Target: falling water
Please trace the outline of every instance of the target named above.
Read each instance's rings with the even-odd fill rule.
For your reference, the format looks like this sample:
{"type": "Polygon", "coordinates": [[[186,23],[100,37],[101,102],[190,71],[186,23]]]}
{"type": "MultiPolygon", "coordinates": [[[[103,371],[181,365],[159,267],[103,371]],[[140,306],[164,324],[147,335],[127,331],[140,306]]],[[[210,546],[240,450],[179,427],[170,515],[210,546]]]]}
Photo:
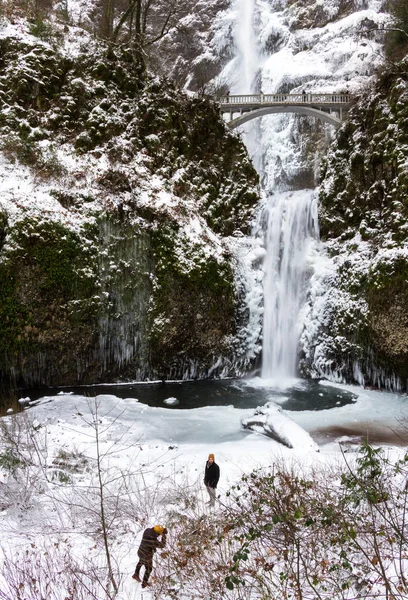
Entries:
{"type": "Polygon", "coordinates": [[[237,70],[238,78],[232,89],[233,93],[251,93],[253,89],[255,77],[259,66],[259,60],[257,46],[257,42],[254,25],[255,11],[256,0],[236,0],[236,25],[234,34],[238,63],[238,68],[237,70]]]}
{"type": "MultiPolygon", "coordinates": [[[[264,311],[263,334],[263,360],[262,375],[263,379],[283,380],[290,379],[296,376],[299,339],[302,331],[301,310],[306,298],[310,267],[308,259],[308,250],[318,234],[317,213],[317,204],[313,193],[310,189],[296,192],[275,193],[269,199],[266,223],[266,256],[264,264],[264,311]]],[[[256,91],[257,77],[261,68],[262,56],[259,49],[257,25],[259,8],[258,0],[235,0],[236,22],[234,33],[236,52],[236,78],[231,87],[232,93],[251,93],[256,91]]],[[[248,124],[242,134],[250,155],[256,168],[261,172],[263,160],[262,156],[266,149],[258,120],[248,124]]],[[[267,139],[268,144],[273,143],[273,139],[267,139]]]]}
{"type": "Polygon", "coordinates": [[[268,212],[266,248],[264,290],[263,364],[262,377],[266,379],[289,379],[296,376],[298,348],[299,340],[303,325],[300,318],[301,310],[306,298],[310,264],[310,249],[318,235],[317,201],[312,190],[301,190],[301,191],[281,193],[271,197],[268,212]]]}
{"type": "MultiPolygon", "coordinates": [[[[259,49],[257,25],[259,21],[258,16],[258,0],[236,0],[235,7],[235,19],[234,35],[236,58],[235,80],[231,85],[231,92],[234,94],[250,94],[257,91],[256,86],[257,79],[261,63],[261,55],[259,49]]],[[[263,160],[263,149],[260,140],[259,121],[254,121],[247,124],[242,132],[242,136],[250,156],[256,169],[260,172],[262,168],[263,160]]]]}

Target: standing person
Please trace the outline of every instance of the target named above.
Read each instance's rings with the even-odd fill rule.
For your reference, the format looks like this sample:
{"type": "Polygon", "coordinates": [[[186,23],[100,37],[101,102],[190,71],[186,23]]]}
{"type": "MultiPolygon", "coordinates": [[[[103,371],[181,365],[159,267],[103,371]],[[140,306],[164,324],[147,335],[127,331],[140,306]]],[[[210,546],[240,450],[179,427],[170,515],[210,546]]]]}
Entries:
{"type": "Polygon", "coordinates": [[[214,454],[209,454],[205,469],[204,483],[206,487],[210,497],[210,501],[208,503],[211,507],[215,506],[216,490],[220,475],[220,471],[219,467],[215,462],[214,458],[214,454]]]}
{"type": "Polygon", "coordinates": [[[142,588],[149,586],[148,580],[150,576],[153,566],[153,556],[157,548],[163,548],[166,544],[167,529],[160,525],[156,525],[152,528],[145,529],[138,551],[139,561],[135,568],[135,572],[132,576],[133,579],[140,582],[140,570],[143,565],[145,569],[142,585],[142,588]],[[159,536],[161,536],[161,540],[158,540],[159,536]]]}

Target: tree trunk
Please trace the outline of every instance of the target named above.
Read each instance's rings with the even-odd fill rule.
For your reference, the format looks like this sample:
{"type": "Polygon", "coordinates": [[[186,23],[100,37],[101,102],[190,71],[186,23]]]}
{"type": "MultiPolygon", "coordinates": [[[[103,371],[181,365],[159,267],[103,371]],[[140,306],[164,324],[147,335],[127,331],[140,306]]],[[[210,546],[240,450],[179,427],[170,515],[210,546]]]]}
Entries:
{"type": "Polygon", "coordinates": [[[113,27],[114,10],[115,6],[115,0],[102,0],[102,16],[99,33],[102,38],[109,39],[112,37],[113,27]]]}

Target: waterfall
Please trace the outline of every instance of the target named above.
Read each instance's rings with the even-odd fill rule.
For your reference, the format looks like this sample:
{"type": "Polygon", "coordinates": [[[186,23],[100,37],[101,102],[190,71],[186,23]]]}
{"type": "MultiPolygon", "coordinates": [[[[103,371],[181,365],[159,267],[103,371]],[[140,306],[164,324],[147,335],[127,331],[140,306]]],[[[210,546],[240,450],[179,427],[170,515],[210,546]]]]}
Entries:
{"type": "Polygon", "coordinates": [[[287,192],[273,195],[267,208],[266,255],[264,265],[265,276],[264,283],[263,367],[261,376],[266,379],[289,379],[296,376],[298,347],[299,339],[302,331],[301,310],[306,298],[310,267],[310,250],[318,236],[317,200],[312,190],[301,190],[294,192],[287,192]]]}
{"type": "Polygon", "coordinates": [[[236,23],[234,35],[238,64],[239,65],[237,70],[238,78],[237,82],[233,85],[233,93],[242,93],[247,94],[253,91],[255,78],[259,65],[259,61],[256,35],[254,26],[255,10],[255,0],[237,0],[235,5],[236,13],[236,23]]]}
{"type": "MultiPolygon", "coordinates": [[[[236,57],[235,78],[231,85],[231,93],[236,94],[250,94],[256,92],[256,82],[261,64],[261,55],[259,49],[257,26],[257,17],[258,11],[257,0],[237,0],[234,6],[235,14],[235,25],[233,29],[236,57]]],[[[259,121],[254,121],[247,124],[242,132],[242,136],[250,156],[256,169],[260,172],[262,168],[263,160],[262,156],[263,150],[260,140],[259,121]]]]}
{"type": "MultiPolygon", "coordinates": [[[[326,328],[329,311],[335,324],[338,317],[335,305],[339,294],[360,314],[360,300],[346,290],[338,291],[334,275],[342,264],[334,261],[320,271],[322,258],[319,245],[310,246],[317,235],[316,201],[309,190],[291,193],[281,191],[303,186],[310,188],[317,179],[318,165],[332,140],[334,132],[328,125],[322,126],[308,117],[277,113],[251,121],[239,129],[261,181],[263,196],[257,217],[254,239],[265,252],[263,263],[263,291],[261,287],[262,274],[258,274],[256,294],[248,293],[246,300],[254,335],[251,339],[251,360],[259,354],[260,332],[262,328],[262,376],[269,379],[292,378],[296,375],[300,348],[304,359],[301,369],[316,376],[335,377],[331,372],[332,355],[344,356],[345,365],[338,369],[342,377],[349,371],[346,350],[338,350],[338,340],[326,328]]],[[[232,32],[234,47],[234,54],[214,81],[216,88],[228,88],[232,94],[244,94],[262,91],[267,94],[309,91],[315,93],[330,93],[346,89],[357,92],[366,85],[381,62],[382,45],[355,33],[364,27],[368,10],[375,25],[381,29],[389,18],[382,10],[380,1],[373,0],[343,9],[340,2],[319,2],[321,10],[315,23],[311,15],[310,28],[304,26],[304,13],[298,3],[278,0],[231,0],[229,8],[220,14],[212,49],[222,63],[231,50],[230,37],[232,32]]],[[[365,363],[355,367],[354,379],[361,382],[364,374],[368,374],[369,380],[376,381],[376,377],[365,363]]],[[[261,255],[259,251],[253,263],[254,272],[260,267],[261,255]]],[[[246,280],[255,290],[255,276],[246,280]]]]}
{"type": "MultiPolygon", "coordinates": [[[[264,157],[272,143],[281,165],[281,154],[289,173],[295,171],[299,162],[290,147],[291,141],[287,139],[287,117],[265,117],[276,125],[265,130],[260,119],[247,124],[241,133],[255,167],[261,175],[267,190],[272,190],[259,222],[263,231],[254,234],[265,239],[266,254],[263,265],[264,275],[263,341],[262,356],[263,363],[262,374],[263,379],[283,380],[295,378],[297,370],[299,339],[303,329],[302,310],[306,300],[311,266],[310,249],[318,235],[317,202],[313,190],[305,190],[293,192],[276,192],[275,177],[278,163],[276,158],[269,166],[268,173],[264,173],[264,157]]],[[[266,9],[259,0],[236,0],[234,4],[234,25],[233,30],[235,46],[234,77],[230,81],[231,92],[238,94],[253,93],[259,86],[258,78],[263,76],[262,65],[264,58],[260,43],[260,28],[265,20],[261,12],[266,9]]],[[[266,92],[274,92],[277,84],[270,78],[262,84],[267,86],[266,92]]]]}

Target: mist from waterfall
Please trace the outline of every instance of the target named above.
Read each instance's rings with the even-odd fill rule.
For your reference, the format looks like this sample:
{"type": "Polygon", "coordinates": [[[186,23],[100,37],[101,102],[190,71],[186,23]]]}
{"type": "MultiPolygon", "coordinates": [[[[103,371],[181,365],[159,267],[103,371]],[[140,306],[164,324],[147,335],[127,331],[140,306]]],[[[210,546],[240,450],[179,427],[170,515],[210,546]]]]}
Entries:
{"type": "MultiPolygon", "coordinates": [[[[235,59],[234,80],[231,84],[231,94],[251,94],[257,92],[257,78],[261,64],[261,56],[258,43],[259,33],[257,29],[258,4],[257,0],[236,0],[234,7],[235,13],[235,23],[233,31],[236,55],[235,59]]],[[[256,169],[260,172],[262,168],[263,156],[263,149],[260,143],[259,121],[252,121],[246,125],[242,132],[243,139],[256,169]]]]}
{"type": "Polygon", "coordinates": [[[310,274],[310,250],[318,236],[317,198],[314,190],[301,190],[294,192],[287,192],[274,195],[270,198],[267,210],[266,255],[264,266],[264,317],[263,340],[263,360],[262,375],[263,379],[286,380],[296,376],[299,339],[303,328],[301,309],[305,302],[310,274]]]}

